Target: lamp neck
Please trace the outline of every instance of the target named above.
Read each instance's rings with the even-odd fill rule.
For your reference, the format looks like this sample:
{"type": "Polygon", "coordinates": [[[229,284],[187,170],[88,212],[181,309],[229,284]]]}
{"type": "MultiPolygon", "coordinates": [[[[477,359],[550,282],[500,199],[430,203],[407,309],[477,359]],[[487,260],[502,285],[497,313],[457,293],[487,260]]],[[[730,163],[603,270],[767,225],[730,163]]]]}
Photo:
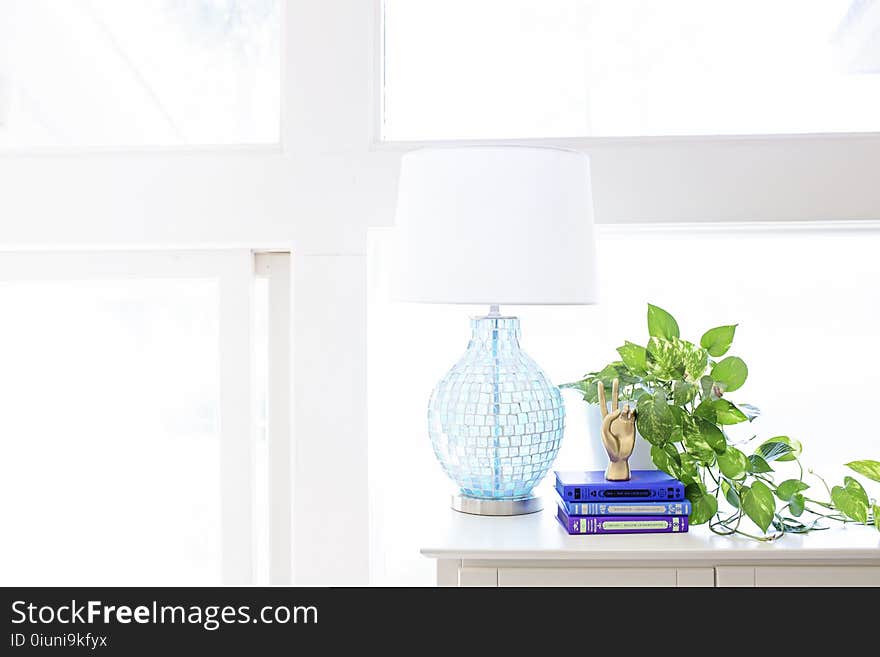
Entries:
{"type": "Polygon", "coordinates": [[[493,316],[490,312],[490,315],[471,318],[472,334],[468,349],[486,349],[499,352],[515,350],[519,350],[520,324],[518,317],[505,317],[498,315],[493,316]]]}

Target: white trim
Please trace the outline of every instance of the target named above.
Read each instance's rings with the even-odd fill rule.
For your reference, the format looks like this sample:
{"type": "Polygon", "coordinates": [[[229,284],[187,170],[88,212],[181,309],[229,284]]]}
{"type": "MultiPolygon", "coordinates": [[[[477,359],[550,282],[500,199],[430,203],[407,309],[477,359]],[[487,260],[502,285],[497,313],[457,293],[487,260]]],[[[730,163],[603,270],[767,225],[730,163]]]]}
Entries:
{"type": "Polygon", "coordinates": [[[384,65],[385,47],[385,0],[372,0],[370,17],[372,38],[370,61],[371,71],[371,87],[372,101],[370,105],[370,150],[383,150],[376,145],[392,143],[382,139],[384,121],[385,103],[385,69],[384,65]]]}
{"type": "MultiPolygon", "coordinates": [[[[826,235],[860,233],[871,234],[880,233],[880,219],[872,220],[783,221],[718,222],[714,223],[692,222],[595,224],[595,230],[598,238],[610,238],[634,236],[671,237],[691,236],[744,235],[787,236],[795,234],[814,235],[826,235]]],[[[382,235],[384,233],[390,235],[394,228],[389,226],[368,228],[368,234],[382,235]]]]}
{"type": "Polygon", "coordinates": [[[288,585],[292,583],[292,536],[293,524],[292,489],[293,453],[291,437],[291,287],[290,253],[258,253],[255,257],[255,272],[268,280],[268,413],[267,422],[268,482],[269,585],[288,585]]]}
{"type": "Polygon", "coordinates": [[[597,224],[596,228],[598,237],[623,237],[635,235],[661,237],[740,235],[788,236],[794,234],[825,235],[859,233],[880,233],[880,220],[867,220],[785,221],[766,221],[711,223],[669,223],[597,224]]]}
{"type": "Polygon", "coordinates": [[[280,64],[279,68],[280,84],[278,126],[278,141],[275,145],[280,152],[287,152],[289,144],[288,126],[285,118],[289,109],[286,87],[291,79],[291,73],[289,59],[287,51],[289,28],[288,24],[289,12],[288,2],[282,0],[279,13],[280,26],[279,43],[279,50],[280,64]]]}
{"type": "Polygon", "coordinates": [[[172,157],[178,155],[182,157],[191,155],[222,154],[281,155],[285,149],[280,141],[271,143],[204,144],[195,143],[182,145],[132,146],[46,147],[16,148],[0,148],[0,159],[11,158],[93,158],[113,156],[122,156],[134,158],[156,156],[172,157]]]}
{"type": "Polygon", "coordinates": [[[254,541],[254,474],[252,372],[253,356],[252,328],[253,254],[248,251],[237,251],[220,275],[219,332],[221,478],[222,528],[222,571],[224,584],[253,584],[255,577],[254,541]]]}
{"type": "MultiPolygon", "coordinates": [[[[860,140],[873,139],[880,141],[880,131],[876,132],[826,132],[804,133],[728,134],[696,135],[601,136],[514,137],[481,139],[472,138],[466,139],[385,140],[375,139],[372,144],[372,149],[378,151],[405,152],[419,148],[481,145],[488,146],[535,146],[558,147],[581,151],[600,146],[633,146],[663,144],[715,144],[728,142],[801,141],[816,141],[846,139],[860,140]]],[[[382,119],[380,115],[380,127],[382,119]]]]}

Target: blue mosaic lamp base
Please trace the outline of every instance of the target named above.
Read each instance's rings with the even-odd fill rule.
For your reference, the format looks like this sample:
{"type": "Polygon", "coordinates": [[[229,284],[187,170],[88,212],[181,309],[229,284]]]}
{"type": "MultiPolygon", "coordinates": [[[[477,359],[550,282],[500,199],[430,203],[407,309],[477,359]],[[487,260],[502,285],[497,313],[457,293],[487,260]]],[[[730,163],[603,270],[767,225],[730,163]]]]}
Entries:
{"type": "Polygon", "coordinates": [[[495,307],[490,315],[471,319],[472,336],[465,354],[442,379],[432,393],[428,411],[428,428],[435,454],[448,475],[461,489],[452,506],[457,510],[484,515],[513,515],[541,510],[530,491],[543,479],[558,453],[564,429],[564,405],[559,391],[540,368],[519,346],[519,318],[499,316],[495,307]]]}

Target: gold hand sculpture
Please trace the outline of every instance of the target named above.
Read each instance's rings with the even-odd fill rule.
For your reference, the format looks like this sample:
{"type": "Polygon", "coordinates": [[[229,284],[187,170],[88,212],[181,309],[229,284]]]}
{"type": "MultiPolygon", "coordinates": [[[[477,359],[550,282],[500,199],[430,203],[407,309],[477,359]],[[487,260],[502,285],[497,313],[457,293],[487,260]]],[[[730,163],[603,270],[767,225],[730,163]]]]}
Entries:
{"type": "Polygon", "coordinates": [[[622,410],[618,408],[619,380],[614,378],[612,389],[611,412],[608,411],[604,386],[602,382],[598,382],[598,393],[602,418],[601,433],[602,441],[610,460],[605,475],[606,479],[612,481],[625,481],[631,479],[631,474],[628,459],[633,452],[635,441],[635,422],[636,412],[627,403],[622,410]]]}

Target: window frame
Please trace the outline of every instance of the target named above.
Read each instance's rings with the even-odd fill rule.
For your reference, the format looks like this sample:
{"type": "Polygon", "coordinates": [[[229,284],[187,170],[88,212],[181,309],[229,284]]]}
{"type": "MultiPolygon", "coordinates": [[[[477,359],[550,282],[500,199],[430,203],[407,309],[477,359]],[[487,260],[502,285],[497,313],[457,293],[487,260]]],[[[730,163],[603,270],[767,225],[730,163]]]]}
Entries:
{"type": "Polygon", "coordinates": [[[880,188],[872,182],[871,171],[880,170],[880,132],[767,134],[653,136],[577,137],[392,141],[382,139],[384,108],[384,0],[372,0],[377,17],[378,32],[372,57],[374,70],[373,89],[377,101],[371,124],[371,151],[398,154],[418,148],[471,145],[530,145],[553,146],[581,151],[591,157],[596,222],[614,224],[720,223],[735,222],[867,220],[880,219],[880,188]],[[850,177],[844,180],[839,172],[847,172],[850,177]]]}
{"type": "Polygon", "coordinates": [[[571,135],[560,137],[518,137],[478,139],[433,139],[395,140],[383,138],[385,90],[384,66],[386,37],[386,0],[372,0],[377,15],[378,33],[371,59],[376,70],[373,81],[374,95],[378,100],[378,107],[372,118],[372,133],[371,144],[374,149],[395,152],[434,146],[500,145],[517,144],[555,146],[585,150],[591,147],[602,146],[675,143],[745,141],[805,140],[847,138],[858,139],[880,137],[880,130],[867,132],[863,131],[830,132],[818,131],[791,133],[745,133],[702,135],[655,135],[635,136],[629,135],[596,137],[580,135],[571,135]]]}

